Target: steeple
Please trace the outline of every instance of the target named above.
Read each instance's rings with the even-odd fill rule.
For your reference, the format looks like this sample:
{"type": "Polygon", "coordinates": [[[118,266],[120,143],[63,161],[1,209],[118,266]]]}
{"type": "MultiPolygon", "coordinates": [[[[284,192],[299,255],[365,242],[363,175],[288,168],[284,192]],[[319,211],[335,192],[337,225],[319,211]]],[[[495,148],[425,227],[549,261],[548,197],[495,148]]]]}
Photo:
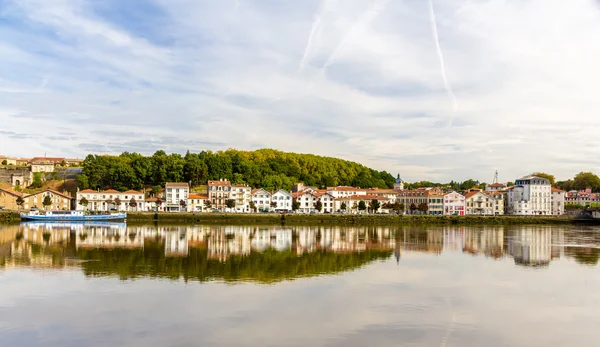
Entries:
{"type": "Polygon", "coordinates": [[[398,174],[394,184],[394,190],[399,191],[405,190],[404,189],[404,184],[401,178],[400,179],[400,174],[398,174]]]}

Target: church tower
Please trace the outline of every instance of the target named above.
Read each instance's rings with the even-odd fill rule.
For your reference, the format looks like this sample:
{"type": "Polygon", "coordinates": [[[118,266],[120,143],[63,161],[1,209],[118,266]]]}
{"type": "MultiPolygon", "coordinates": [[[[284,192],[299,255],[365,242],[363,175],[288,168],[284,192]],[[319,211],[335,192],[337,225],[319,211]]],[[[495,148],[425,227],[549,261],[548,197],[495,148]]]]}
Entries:
{"type": "Polygon", "coordinates": [[[399,174],[398,175],[395,181],[394,186],[394,190],[399,191],[405,190],[404,189],[404,184],[399,174]]]}

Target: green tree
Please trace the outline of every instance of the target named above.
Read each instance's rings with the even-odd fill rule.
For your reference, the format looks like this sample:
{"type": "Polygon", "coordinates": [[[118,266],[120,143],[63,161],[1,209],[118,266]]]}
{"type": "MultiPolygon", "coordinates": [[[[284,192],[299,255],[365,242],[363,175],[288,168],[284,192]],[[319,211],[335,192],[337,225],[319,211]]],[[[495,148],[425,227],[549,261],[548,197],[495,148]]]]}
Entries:
{"type": "Polygon", "coordinates": [[[367,206],[365,202],[361,200],[358,204],[358,209],[361,211],[365,211],[367,208],[367,206]]]}
{"type": "Polygon", "coordinates": [[[555,180],[555,176],[553,175],[541,172],[534,172],[536,173],[532,173],[532,176],[540,177],[541,178],[545,178],[549,180],[551,185],[554,186],[556,182],[555,180]]]}
{"type": "Polygon", "coordinates": [[[32,183],[30,187],[34,189],[37,189],[42,187],[43,183],[42,177],[42,173],[38,172],[37,172],[33,174],[33,179],[32,183]]]}
{"type": "Polygon", "coordinates": [[[346,211],[347,207],[347,204],[344,202],[342,202],[340,208],[342,211],[346,211]]]}
{"type": "Polygon", "coordinates": [[[52,200],[50,196],[48,195],[46,195],[43,200],[42,205],[43,203],[44,209],[46,209],[47,211],[48,206],[52,205],[52,200]]]}
{"type": "Polygon", "coordinates": [[[19,209],[19,211],[22,207],[25,201],[24,200],[22,196],[18,196],[16,200],[16,204],[18,205],[19,209]]]}
{"type": "Polygon", "coordinates": [[[270,207],[273,209],[275,209],[277,206],[277,202],[274,201],[270,203],[270,207]]]}
{"type": "Polygon", "coordinates": [[[161,190],[161,186],[157,185],[156,185],[152,187],[151,192],[152,196],[155,197],[159,194],[160,194],[161,190]]]}
{"type": "Polygon", "coordinates": [[[421,213],[426,214],[429,208],[427,204],[428,203],[420,203],[417,208],[421,213]]]}
{"type": "Polygon", "coordinates": [[[256,212],[256,205],[254,201],[250,201],[249,206],[252,212],[256,212]]]}
{"type": "Polygon", "coordinates": [[[204,201],[204,205],[206,209],[211,209],[212,205],[211,201],[207,199],[207,200],[204,201]]]}
{"type": "Polygon", "coordinates": [[[317,201],[315,205],[315,209],[320,212],[322,211],[323,207],[323,205],[321,201],[319,201],[321,200],[317,201]]]}
{"type": "Polygon", "coordinates": [[[3,160],[2,163],[2,165],[6,165],[4,166],[8,165],[8,164],[7,160],[3,160]]]}
{"type": "Polygon", "coordinates": [[[120,211],[122,201],[121,201],[118,197],[114,199],[114,203],[116,207],[117,211],[120,211]]]}
{"type": "Polygon", "coordinates": [[[232,199],[227,199],[226,202],[226,206],[231,209],[231,208],[235,208],[236,204],[236,201],[232,199]]]}
{"type": "Polygon", "coordinates": [[[292,208],[295,212],[296,211],[299,209],[300,209],[300,203],[296,200],[298,199],[293,199],[292,204],[292,208]]]}
{"type": "Polygon", "coordinates": [[[583,190],[589,188],[595,191],[600,190],[600,178],[596,175],[591,172],[581,172],[577,174],[573,180],[573,188],[579,190],[583,190]]]}
{"type": "Polygon", "coordinates": [[[380,202],[376,199],[373,199],[370,203],[370,208],[372,212],[377,212],[381,206],[380,202]]]}
{"type": "Polygon", "coordinates": [[[83,205],[86,210],[89,203],[89,201],[84,197],[82,197],[79,203],[82,207],[83,205]]]}

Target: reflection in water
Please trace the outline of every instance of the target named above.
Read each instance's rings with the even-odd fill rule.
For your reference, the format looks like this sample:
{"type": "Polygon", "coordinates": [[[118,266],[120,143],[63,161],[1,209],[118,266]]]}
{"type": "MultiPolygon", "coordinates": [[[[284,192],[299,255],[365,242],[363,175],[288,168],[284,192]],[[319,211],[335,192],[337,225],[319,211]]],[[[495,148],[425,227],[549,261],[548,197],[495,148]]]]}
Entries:
{"type": "Polygon", "coordinates": [[[499,259],[510,255],[519,266],[548,266],[553,259],[571,257],[581,264],[596,265],[600,256],[600,237],[595,233],[581,233],[570,229],[530,226],[506,228],[502,227],[437,227],[433,228],[389,227],[306,227],[212,226],[138,226],[128,227],[124,224],[97,223],[93,224],[59,224],[30,223],[5,228],[0,230],[0,265],[7,268],[22,266],[55,268],[77,266],[90,276],[118,275],[122,280],[142,276],[193,279],[203,281],[210,279],[272,281],[351,270],[377,260],[388,259],[393,253],[398,263],[402,256],[414,252],[425,252],[438,255],[444,252],[459,252],[499,259]]]}

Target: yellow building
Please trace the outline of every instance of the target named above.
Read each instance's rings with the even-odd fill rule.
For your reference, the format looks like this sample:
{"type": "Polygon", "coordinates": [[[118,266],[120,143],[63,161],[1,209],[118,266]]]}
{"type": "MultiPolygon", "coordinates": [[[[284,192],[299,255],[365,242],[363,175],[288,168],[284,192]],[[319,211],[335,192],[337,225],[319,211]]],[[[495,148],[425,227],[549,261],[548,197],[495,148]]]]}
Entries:
{"type": "Polygon", "coordinates": [[[22,196],[22,193],[17,192],[9,189],[0,188],[0,207],[1,205],[4,209],[11,210],[17,210],[20,208],[17,204],[17,198],[22,196]]]}
{"type": "Polygon", "coordinates": [[[35,207],[41,210],[71,210],[72,206],[71,201],[74,199],[69,195],[52,190],[47,189],[42,191],[28,195],[26,195],[22,198],[25,200],[23,208],[28,209],[35,207]],[[43,205],[44,200],[47,196],[50,197],[51,204],[46,206],[43,205]]]}

